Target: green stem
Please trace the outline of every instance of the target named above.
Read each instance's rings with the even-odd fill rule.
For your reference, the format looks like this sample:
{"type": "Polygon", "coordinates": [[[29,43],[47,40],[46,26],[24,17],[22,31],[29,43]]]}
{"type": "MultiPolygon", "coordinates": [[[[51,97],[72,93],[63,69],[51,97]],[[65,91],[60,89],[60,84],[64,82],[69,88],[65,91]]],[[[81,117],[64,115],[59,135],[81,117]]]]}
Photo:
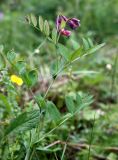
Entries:
{"type": "Polygon", "coordinates": [[[61,123],[51,130],[47,133],[41,138],[36,142],[35,143],[35,144],[41,141],[51,133],[54,131],[64,123],[69,119],[73,116],[72,115],[62,121],[61,123]]]}
{"type": "Polygon", "coordinates": [[[93,124],[91,129],[90,138],[89,147],[88,156],[88,160],[90,159],[91,149],[92,142],[93,138],[94,130],[95,120],[95,116],[94,114],[94,119],[93,124]]]}
{"type": "Polygon", "coordinates": [[[30,160],[32,160],[35,150],[35,148],[33,148],[31,155],[29,159],[30,160]]]}
{"type": "Polygon", "coordinates": [[[116,74],[117,64],[118,58],[118,54],[116,54],[114,62],[112,75],[111,86],[111,97],[113,97],[113,95],[115,88],[115,84],[116,74]]]}
{"type": "Polygon", "coordinates": [[[29,157],[30,159],[31,148],[28,148],[25,158],[25,160],[30,160],[29,157]]]}

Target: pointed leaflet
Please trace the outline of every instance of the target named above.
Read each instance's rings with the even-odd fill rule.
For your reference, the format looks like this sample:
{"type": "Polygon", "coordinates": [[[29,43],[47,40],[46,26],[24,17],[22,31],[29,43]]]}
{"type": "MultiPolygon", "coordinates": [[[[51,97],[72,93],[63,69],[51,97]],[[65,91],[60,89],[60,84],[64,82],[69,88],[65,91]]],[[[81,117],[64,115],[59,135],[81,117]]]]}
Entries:
{"type": "Polygon", "coordinates": [[[105,43],[101,43],[103,44],[97,45],[87,50],[86,54],[91,54],[95,52],[101,48],[105,45],[105,43]]]}
{"type": "Polygon", "coordinates": [[[68,48],[61,44],[58,44],[58,51],[68,62],[70,58],[70,50],[68,48]]]}
{"type": "Polygon", "coordinates": [[[40,15],[39,17],[39,27],[41,31],[42,32],[44,28],[44,22],[42,17],[40,15]]]}
{"type": "Polygon", "coordinates": [[[36,15],[31,14],[31,21],[35,28],[37,25],[37,20],[35,16],[36,15]]]}
{"type": "Polygon", "coordinates": [[[76,97],[77,104],[78,106],[78,110],[75,112],[78,112],[86,107],[88,107],[93,101],[93,96],[83,95],[81,98],[79,94],[77,94],[76,97]]]}
{"type": "Polygon", "coordinates": [[[94,46],[92,41],[89,37],[88,40],[88,42],[90,47],[93,47],[94,46]]]}
{"type": "Polygon", "coordinates": [[[34,111],[26,112],[25,112],[21,114],[17,117],[11,121],[11,122],[7,128],[5,134],[7,135],[11,133],[12,132],[22,132],[30,130],[36,127],[39,121],[40,111],[38,110],[32,110],[34,111]]]}
{"type": "Polygon", "coordinates": [[[47,20],[45,20],[44,25],[44,31],[47,37],[48,35],[49,37],[50,31],[49,24],[47,20]]]}
{"type": "Polygon", "coordinates": [[[61,115],[54,103],[53,103],[50,101],[47,102],[47,107],[46,111],[48,116],[51,120],[57,121],[60,120],[61,116],[61,115]]]}
{"type": "Polygon", "coordinates": [[[87,40],[84,38],[82,38],[83,42],[84,49],[87,50],[89,49],[89,45],[88,40],[87,40]]]}
{"type": "Polygon", "coordinates": [[[12,107],[9,102],[7,98],[4,94],[0,93],[0,101],[2,101],[2,102],[6,108],[7,111],[10,112],[11,112],[12,107]]]}
{"type": "Polygon", "coordinates": [[[56,44],[57,40],[57,32],[56,28],[53,28],[51,37],[54,44],[56,44]]]}
{"type": "Polygon", "coordinates": [[[13,51],[11,51],[7,53],[7,59],[10,60],[8,61],[12,63],[15,59],[16,57],[16,53],[13,51]]]}
{"type": "Polygon", "coordinates": [[[44,108],[46,108],[46,102],[44,98],[44,96],[43,98],[40,94],[36,94],[38,95],[35,95],[36,102],[38,103],[39,107],[44,108]]]}
{"type": "Polygon", "coordinates": [[[14,64],[19,74],[24,74],[26,71],[26,65],[25,61],[20,60],[18,61],[14,64]]]}
{"type": "Polygon", "coordinates": [[[75,107],[74,101],[72,96],[66,96],[65,99],[66,105],[68,109],[69,112],[73,114],[74,113],[76,108],[75,107]]]}
{"type": "Polygon", "coordinates": [[[1,71],[4,67],[5,69],[6,64],[5,60],[2,54],[0,54],[0,69],[1,71]]]}
{"type": "Polygon", "coordinates": [[[80,95],[79,94],[79,93],[76,94],[76,98],[77,108],[79,108],[80,107],[82,103],[82,99],[80,95]]]}
{"type": "Polygon", "coordinates": [[[82,55],[83,51],[83,47],[80,47],[72,53],[70,57],[70,59],[71,61],[75,60],[75,59],[80,57],[82,55]]]}
{"type": "Polygon", "coordinates": [[[38,80],[38,74],[36,70],[31,70],[28,74],[29,85],[31,86],[35,85],[38,80]]]}
{"type": "Polygon", "coordinates": [[[30,14],[29,16],[28,14],[25,18],[28,23],[30,24],[31,22],[30,14]]]}

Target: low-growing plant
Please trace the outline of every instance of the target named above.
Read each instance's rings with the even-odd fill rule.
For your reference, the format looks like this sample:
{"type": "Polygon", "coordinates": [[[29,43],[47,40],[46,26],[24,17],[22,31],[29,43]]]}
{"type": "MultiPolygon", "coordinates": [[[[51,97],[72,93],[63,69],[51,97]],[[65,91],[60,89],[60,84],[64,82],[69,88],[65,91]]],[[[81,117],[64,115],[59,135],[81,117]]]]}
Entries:
{"type": "MultiPolygon", "coordinates": [[[[33,88],[38,85],[40,77],[40,68],[32,68],[28,63],[27,59],[22,58],[13,50],[6,53],[4,52],[4,48],[1,44],[0,49],[0,65],[1,77],[0,81],[1,89],[0,95],[1,113],[1,129],[4,130],[0,134],[2,148],[0,152],[2,159],[18,160],[23,159],[28,160],[35,159],[39,159],[36,157],[40,157],[40,151],[49,152],[56,152],[56,150],[60,150],[61,152],[61,148],[57,148],[55,150],[51,150],[46,141],[49,137],[50,140],[52,135],[54,137],[54,133],[58,135],[60,133],[54,132],[58,129],[67,121],[75,116],[79,115],[80,111],[89,106],[93,102],[93,98],[91,95],[83,94],[76,92],[73,94],[70,92],[65,95],[66,112],[61,112],[54,102],[48,99],[48,95],[53,85],[58,78],[67,73],[71,79],[74,73],[74,64],[84,57],[88,56],[104,46],[104,44],[94,45],[90,38],[82,38],[80,47],[79,45],[74,51],[72,46],[66,47],[63,41],[62,37],[68,40],[71,36],[72,32],[78,32],[74,30],[80,27],[80,20],[73,18],[68,18],[62,15],[58,15],[56,22],[56,27],[51,28],[48,21],[43,19],[41,16],[37,17],[33,14],[26,16],[26,22],[44,35],[44,41],[35,49],[39,50],[44,47],[44,44],[49,43],[55,48],[55,59],[49,63],[50,73],[50,83],[45,93],[40,93],[40,89],[37,93],[33,92],[33,88]]],[[[63,160],[66,148],[66,144],[63,150],[59,158],[63,160]]],[[[32,55],[35,56],[35,51],[32,55]]],[[[90,155],[90,148],[89,153],[90,155]]]]}

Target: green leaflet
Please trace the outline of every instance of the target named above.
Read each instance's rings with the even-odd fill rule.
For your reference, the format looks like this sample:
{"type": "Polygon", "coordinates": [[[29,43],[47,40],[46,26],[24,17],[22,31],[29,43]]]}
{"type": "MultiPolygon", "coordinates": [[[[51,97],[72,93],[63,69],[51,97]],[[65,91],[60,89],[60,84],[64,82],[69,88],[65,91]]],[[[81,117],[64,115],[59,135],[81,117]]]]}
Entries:
{"type": "Polygon", "coordinates": [[[12,132],[22,132],[30,130],[34,128],[38,125],[39,122],[40,112],[39,110],[32,110],[34,111],[26,112],[25,112],[21,114],[17,117],[11,121],[11,122],[7,128],[5,134],[6,135],[10,134],[12,132]]]}
{"type": "Polygon", "coordinates": [[[35,16],[36,15],[31,14],[31,21],[34,27],[38,26],[37,25],[37,20],[35,16]]]}
{"type": "Polygon", "coordinates": [[[46,36],[49,36],[50,32],[50,29],[49,24],[47,20],[45,20],[44,25],[44,34],[45,32],[46,36]]]}
{"type": "Polygon", "coordinates": [[[39,27],[41,31],[42,32],[44,28],[44,22],[42,17],[40,15],[39,17],[39,27]]]}
{"type": "Polygon", "coordinates": [[[7,98],[4,94],[0,93],[0,101],[2,101],[6,108],[8,112],[10,112],[12,108],[11,109],[11,104],[10,106],[9,102],[7,98]]]}
{"type": "Polygon", "coordinates": [[[46,113],[47,111],[47,116],[52,120],[56,121],[60,120],[61,116],[61,115],[54,103],[53,103],[50,101],[48,101],[47,104],[46,113]]]}
{"type": "Polygon", "coordinates": [[[5,60],[2,54],[0,54],[0,69],[1,71],[4,67],[5,69],[6,64],[5,60]]]}
{"type": "Polygon", "coordinates": [[[7,58],[11,64],[12,62],[13,64],[13,60],[14,61],[16,57],[16,53],[13,51],[11,51],[7,53],[7,58]]]}

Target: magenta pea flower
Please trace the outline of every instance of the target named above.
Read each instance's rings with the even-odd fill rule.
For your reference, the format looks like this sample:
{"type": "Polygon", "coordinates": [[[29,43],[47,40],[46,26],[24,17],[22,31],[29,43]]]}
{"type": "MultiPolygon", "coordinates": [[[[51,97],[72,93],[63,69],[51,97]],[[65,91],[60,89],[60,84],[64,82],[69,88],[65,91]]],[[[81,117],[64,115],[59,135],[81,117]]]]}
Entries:
{"type": "Polygon", "coordinates": [[[67,22],[71,29],[75,29],[80,26],[80,20],[75,18],[72,18],[67,21],[69,22],[67,22]]]}
{"type": "Polygon", "coordinates": [[[60,15],[59,15],[56,20],[56,27],[58,31],[64,27],[62,26],[65,22],[65,25],[68,20],[67,17],[60,15]]]}
{"type": "Polygon", "coordinates": [[[60,32],[60,34],[65,36],[68,37],[71,35],[71,31],[65,29],[61,29],[60,32]]]}
{"type": "Polygon", "coordinates": [[[57,17],[56,23],[56,27],[58,32],[62,35],[68,37],[71,35],[71,31],[70,31],[66,29],[65,30],[66,23],[67,25],[68,18],[64,16],[60,15],[57,17]]]}
{"type": "Polygon", "coordinates": [[[80,26],[80,20],[79,20],[75,18],[68,19],[68,18],[62,15],[59,15],[57,18],[56,22],[56,26],[57,30],[60,34],[65,36],[68,37],[71,35],[71,31],[70,31],[64,28],[67,26],[68,26],[72,29],[75,29],[80,26]]]}

